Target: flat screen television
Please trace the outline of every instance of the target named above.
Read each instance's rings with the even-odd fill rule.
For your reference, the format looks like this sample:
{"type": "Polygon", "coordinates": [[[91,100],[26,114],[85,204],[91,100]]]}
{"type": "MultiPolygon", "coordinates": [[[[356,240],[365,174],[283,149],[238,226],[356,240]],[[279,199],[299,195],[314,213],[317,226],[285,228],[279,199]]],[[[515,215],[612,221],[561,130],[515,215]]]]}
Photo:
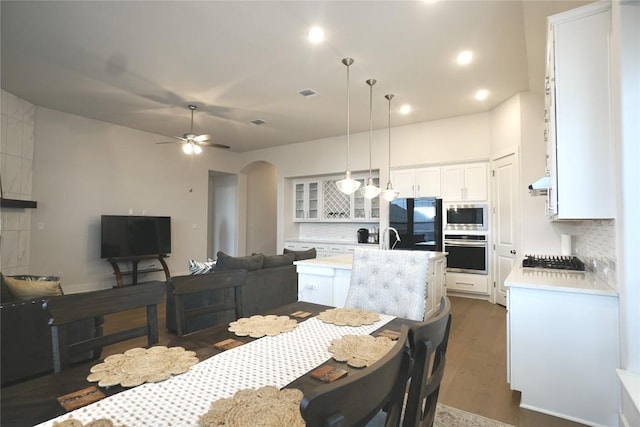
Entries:
{"type": "Polygon", "coordinates": [[[167,216],[144,216],[122,215],[101,215],[101,258],[114,258],[156,255],[164,256],[171,253],[171,218],[167,216]]]}

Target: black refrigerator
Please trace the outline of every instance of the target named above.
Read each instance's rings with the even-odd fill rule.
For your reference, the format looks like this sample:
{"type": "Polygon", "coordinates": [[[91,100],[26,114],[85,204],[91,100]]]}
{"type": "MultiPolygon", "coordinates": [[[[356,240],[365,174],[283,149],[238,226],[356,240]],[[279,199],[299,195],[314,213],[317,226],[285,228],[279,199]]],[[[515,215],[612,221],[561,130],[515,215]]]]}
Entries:
{"type": "Polygon", "coordinates": [[[443,251],[442,199],[431,197],[424,198],[400,198],[390,202],[389,213],[389,225],[397,230],[400,240],[398,242],[394,232],[389,230],[389,248],[395,249],[412,250],[443,251]]]}

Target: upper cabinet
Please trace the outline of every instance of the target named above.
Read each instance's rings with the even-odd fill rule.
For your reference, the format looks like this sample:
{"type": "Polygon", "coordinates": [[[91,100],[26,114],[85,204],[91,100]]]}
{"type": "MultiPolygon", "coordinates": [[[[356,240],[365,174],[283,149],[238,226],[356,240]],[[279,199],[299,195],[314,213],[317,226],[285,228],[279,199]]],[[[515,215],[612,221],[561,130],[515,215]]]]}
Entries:
{"type": "Polygon", "coordinates": [[[442,199],[445,201],[486,201],[488,197],[487,184],[487,163],[470,163],[445,166],[442,167],[442,199]]]}
{"type": "Polygon", "coordinates": [[[606,2],[599,2],[549,17],[546,88],[545,137],[547,141],[547,172],[550,177],[550,189],[547,194],[548,214],[554,219],[594,219],[615,217],[615,201],[613,183],[613,156],[611,144],[610,73],[610,5],[606,2]]]}
{"type": "Polygon", "coordinates": [[[409,169],[395,170],[391,172],[394,189],[399,192],[399,197],[404,198],[427,197],[441,197],[441,167],[428,167],[426,168],[409,169]]]}
{"type": "MultiPolygon", "coordinates": [[[[293,219],[297,222],[378,222],[380,215],[380,198],[366,199],[359,190],[348,196],[337,189],[336,182],[343,177],[328,176],[310,179],[293,180],[293,219]]],[[[353,178],[360,181],[363,187],[366,183],[368,176],[354,174],[353,178]]],[[[379,186],[379,178],[374,177],[374,183],[379,186]]]]}
{"type": "Polygon", "coordinates": [[[316,221],[320,219],[321,205],[321,180],[300,180],[293,183],[294,195],[294,220],[299,221],[316,221]]]}

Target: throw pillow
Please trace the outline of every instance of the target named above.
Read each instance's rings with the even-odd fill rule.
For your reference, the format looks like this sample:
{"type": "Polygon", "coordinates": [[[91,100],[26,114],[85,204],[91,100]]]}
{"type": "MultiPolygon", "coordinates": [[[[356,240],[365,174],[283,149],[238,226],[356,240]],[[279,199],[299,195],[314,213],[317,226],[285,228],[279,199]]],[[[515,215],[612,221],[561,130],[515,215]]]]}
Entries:
{"type": "Polygon", "coordinates": [[[316,248],[312,248],[308,250],[302,251],[295,251],[285,248],[284,250],[284,254],[293,253],[295,257],[295,261],[310,259],[316,258],[317,254],[316,253],[316,248]]]}
{"type": "Polygon", "coordinates": [[[253,271],[262,269],[264,257],[264,255],[260,254],[242,257],[235,257],[228,255],[221,251],[218,250],[215,270],[218,271],[245,269],[249,271],[253,271]]]}
{"type": "Polygon", "coordinates": [[[43,297],[64,295],[59,281],[41,280],[23,280],[12,277],[5,277],[4,279],[10,293],[15,299],[20,300],[43,297]]]}
{"type": "Polygon", "coordinates": [[[0,302],[4,303],[5,302],[9,302],[15,299],[12,296],[9,291],[8,286],[5,281],[5,277],[1,272],[0,274],[0,292],[1,290],[0,298],[0,302]]]}
{"type": "Polygon", "coordinates": [[[291,253],[286,254],[269,256],[264,256],[263,269],[270,268],[280,267],[288,265],[292,265],[292,264],[295,259],[295,254],[291,253]]]}
{"type": "Polygon", "coordinates": [[[189,270],[191,275],[202,274],[213,272],[215,267],[215,261],[209,260],[206,262],[201,262],[190,259],[188,262],[189,270]]]}

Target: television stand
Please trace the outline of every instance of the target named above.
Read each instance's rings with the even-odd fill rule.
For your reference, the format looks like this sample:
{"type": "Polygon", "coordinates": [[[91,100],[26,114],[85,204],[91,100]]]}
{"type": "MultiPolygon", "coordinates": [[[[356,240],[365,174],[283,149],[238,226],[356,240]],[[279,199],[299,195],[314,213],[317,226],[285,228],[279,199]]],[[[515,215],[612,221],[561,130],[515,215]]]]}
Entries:
{"type": "Polygon", "coordinates": [[[170,273],[167,265],[164,259],[167,255],[150,255],[147,256],[123,257],[109,258],[107,260],[113,268],[116,277],[117,287],[121,287],[124,286],[123,281],[123,276],[132,276],[132,280],[131,285],[138,285],[138,274],[141,274],[155,272],[164,271],[166,280],[170,280],[170,273]],[[138,269],[138,265],[139,261],[152,260],[157,259],[160,263],[162,267],[153,267],[141,269],[138,269]],[[132,262],[132,267],[130,271],[126,271],[122,272],[119,267],[119,263],[127,263],[132,262]]]}

